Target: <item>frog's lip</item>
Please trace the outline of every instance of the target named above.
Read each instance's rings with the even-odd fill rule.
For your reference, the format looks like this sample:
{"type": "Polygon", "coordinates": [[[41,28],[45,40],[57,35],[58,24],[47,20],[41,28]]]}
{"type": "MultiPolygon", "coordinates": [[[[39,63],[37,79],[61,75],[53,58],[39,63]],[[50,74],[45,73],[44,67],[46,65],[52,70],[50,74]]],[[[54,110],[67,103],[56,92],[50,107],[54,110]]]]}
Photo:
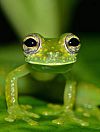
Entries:
{"type": "Polygon", "coordinates": [[[30,64],[42,65],[51,66],[59,66],[64,65],[71,64],[76,62],[76,60],[74,60],[70,62],[65,63],[67,62],[63,63],[56,63],[52,62],[50,63],[46,63],[42,62],[44,63],[41,62],[37,63],[39,62],[28,61],[29,65],[30,64]]]}

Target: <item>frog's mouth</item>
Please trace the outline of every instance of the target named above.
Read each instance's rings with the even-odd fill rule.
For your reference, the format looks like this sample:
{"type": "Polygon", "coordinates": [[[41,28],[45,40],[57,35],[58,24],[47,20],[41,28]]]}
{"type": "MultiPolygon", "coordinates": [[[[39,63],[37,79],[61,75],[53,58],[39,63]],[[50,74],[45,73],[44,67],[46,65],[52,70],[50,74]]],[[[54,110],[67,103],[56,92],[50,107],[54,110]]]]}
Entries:
{"type": "Polygon", "coordinates": [[[54,58],[50,59],[46,58],[48,59],[40,58],[36,57],[38,58],[34,57],[36,58],[31,57],[33,58],[27,56],[26,58],[25,56],[25,61],[29,63],[35,65],[33,64],[40,65],[53,66],[60,66],[74,63],[76,62],[76,56],[71,56],[66,58],[54,59],[56,58],[52,59],[54,58]]]}
{"type": "Polygon", "coordinates": [[[57,61],[49,60],[44,60],[46,61],[40,60],[37,61],[34,59],[31,60],[30,58],[30,60],[26,58],[26,62],[28,62],[31,66],[34,71],[43,72],[45,72],[50,73],[48,72],[53,73],[64,73],[70,71],[72,69],[72,65],[76,62],[76,58],[72,59],[74,58],[71,59],[70,57],[69,61],[67,58],[67,60],[63,62],[63,60],[55,60],[57,61]]]}
{"type": "MultiPolygon", "coordinates": [[[[36,62],[28,61],[28,63],[33,64],[39,65],[52,66],[52,67],[55,66],[60,66],[64,65],[71,64],[75,63],[77,61],[72,61],[74,62],[70,61],[72,62],[62,63],[52,63],[54,62],[48,63],[44,63],[40,62],[42,63],[38,62],[40,63],[36,62]]],[[[27,61],[26,60],[26,62],[27,62],[27,61]]]]}

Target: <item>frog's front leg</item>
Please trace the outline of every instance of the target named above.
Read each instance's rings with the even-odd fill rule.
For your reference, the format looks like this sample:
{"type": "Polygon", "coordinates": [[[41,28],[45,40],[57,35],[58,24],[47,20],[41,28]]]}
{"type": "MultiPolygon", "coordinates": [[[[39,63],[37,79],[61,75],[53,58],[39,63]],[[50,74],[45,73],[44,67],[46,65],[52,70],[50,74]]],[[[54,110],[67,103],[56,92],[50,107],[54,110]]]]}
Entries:
{"type": "Polygon", "coordinates": [[[6,81],[6,87],[5,91],[6,99],[7,103],[8,111],[9,114],[7,118],[4,119],[7,121],[12,122],[16,119],[19,118],[17,119],[21,119],[27,122],[31,125],[37,125],[37,122],[31,119],[30,117],[39,118],[39,116],[37,114],[26,111],[28,110],[22,109],[22,108],[18,103],[18,94],[17,81],[20,77],[24,76],[30,73],[30,71],[28,65],[29,64],[24,64],[26,65],[23,65],[14,70],[8,74],[6,81]]]}
{"type": "Polygon", "coordinates": [[[59,124],[63,124],[68,122],[69,124],[69,122],[74,123],[80,124],[80,125],[84,126],[88,126],[88,123],[82,120],[77,117],[76,116],[73,110],[74,104],[75,106],[76,92],[76,82],[71,79],[67,81],[66,82],[64,93],[64,106],[62,108],[62,112],[60,113],[60,117],[57,119],[53,120],[53,123],[59,124]]]}

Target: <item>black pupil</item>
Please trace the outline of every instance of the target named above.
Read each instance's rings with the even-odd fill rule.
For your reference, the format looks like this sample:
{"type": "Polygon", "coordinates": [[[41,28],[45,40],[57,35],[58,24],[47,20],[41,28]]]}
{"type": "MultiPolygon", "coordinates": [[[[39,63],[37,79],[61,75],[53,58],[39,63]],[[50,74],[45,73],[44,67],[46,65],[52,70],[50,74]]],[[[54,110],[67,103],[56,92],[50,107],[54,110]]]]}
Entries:
{"type": "Polygon", "coordinates": [[[37,42],[32,38],[28,38],[24,43],[27,47],[30,47],[37,46],[37,42]]]}
{"type": "Polygon", "coordinates": [[[69,46],[78,46],[80,42],[79,41],[77,38],[71,38],[69,42],[68,41],[69,46]]]}

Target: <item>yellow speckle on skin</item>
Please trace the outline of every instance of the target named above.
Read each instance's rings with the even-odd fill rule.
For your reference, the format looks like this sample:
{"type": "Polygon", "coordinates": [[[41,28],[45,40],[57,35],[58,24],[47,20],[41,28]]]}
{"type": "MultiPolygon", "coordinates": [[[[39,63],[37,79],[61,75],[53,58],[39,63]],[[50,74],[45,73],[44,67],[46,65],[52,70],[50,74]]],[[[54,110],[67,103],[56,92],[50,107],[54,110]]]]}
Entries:
{"type": "Polygon", "coordinates": [[[64,59],[63,62],[66,62],[64,59]]]}
{"type": "Polygon", "coordinates": [[[35,55],[38,57],[42,57],[44,55],[40,54],[35,55]]]}
{"type": "Polygon", "coordinates": [[[46,60],[46,56],[44,56],[43,59],[44,62],[46,60]]]}

